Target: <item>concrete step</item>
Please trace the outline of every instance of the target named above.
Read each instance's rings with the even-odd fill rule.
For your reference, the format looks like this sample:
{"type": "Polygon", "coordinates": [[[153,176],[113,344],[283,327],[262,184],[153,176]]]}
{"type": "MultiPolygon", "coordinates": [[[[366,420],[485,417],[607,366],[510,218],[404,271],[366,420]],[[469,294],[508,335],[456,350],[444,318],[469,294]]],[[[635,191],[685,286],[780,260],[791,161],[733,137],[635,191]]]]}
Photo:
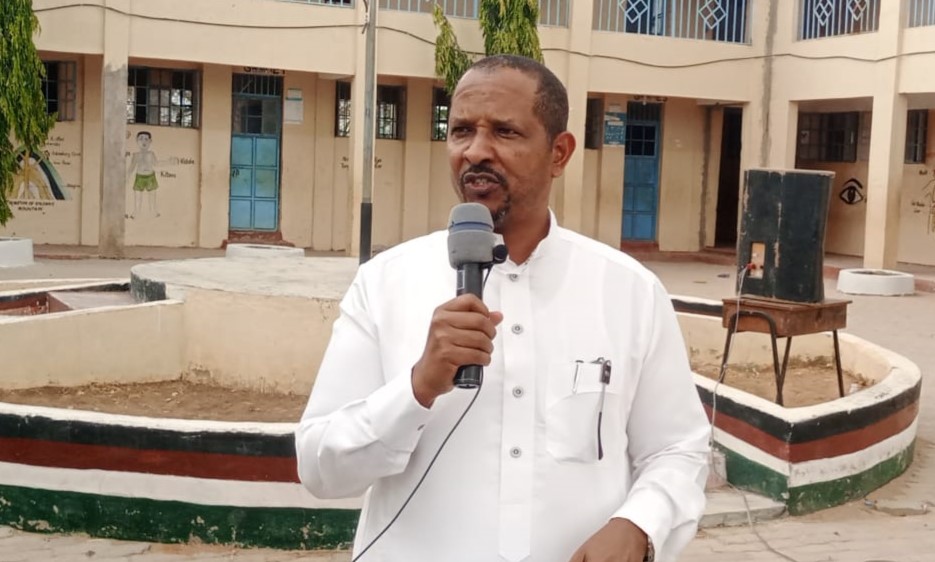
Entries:
{"type": "Polygon", "coordinates": [[[706,492],[707,501],[706,509],[699,526],[705,528],[748,525],[750,519],[757,522],[779,518],[786,513],[785,505],[768,498],[727,486],[706,492]]]}

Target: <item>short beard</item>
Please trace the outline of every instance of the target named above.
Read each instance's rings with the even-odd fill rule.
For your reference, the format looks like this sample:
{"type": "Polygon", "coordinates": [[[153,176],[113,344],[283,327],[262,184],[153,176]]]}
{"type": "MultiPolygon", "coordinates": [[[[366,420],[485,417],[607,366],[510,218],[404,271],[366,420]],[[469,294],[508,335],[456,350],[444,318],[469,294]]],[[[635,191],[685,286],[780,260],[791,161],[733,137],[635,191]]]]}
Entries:
{"type": "Polygon", "coordinates": [[[491,211],[491,216],[494,226],[494,231],[502,234],[502,227],[508,218],[511,208],[511,200],[509,194],[507,194],[502,205],[495,210],[491,211]]]}

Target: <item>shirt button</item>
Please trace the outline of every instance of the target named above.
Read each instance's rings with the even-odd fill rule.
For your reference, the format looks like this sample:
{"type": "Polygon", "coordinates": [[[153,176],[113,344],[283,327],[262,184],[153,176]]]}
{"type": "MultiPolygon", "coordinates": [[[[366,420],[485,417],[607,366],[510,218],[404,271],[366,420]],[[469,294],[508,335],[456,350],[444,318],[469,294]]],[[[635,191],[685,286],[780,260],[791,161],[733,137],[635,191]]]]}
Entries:
{"type": "Polygon", "coordinates": [[[524,394],[524,390],[521,386],[517,386],[512,389],[512,393],[515,398],[521,398],[524,394]]]}
{"type": "Polygon", "coordinates": [[[511,330],[514,334],[518,334],[516,335],[522,334],[523,331],[523,327],[519,324],[516,324],[512,325],[511,330]]]}
{"type": "Polygon", "coordinates": [[[510,453],[511,457],[515,458],[519,458],[522,454],[522,450],[518,447],[513,447],[510,451],[510,453]]]}
{"type": "Polygon", "coordinates": [[[519,277],[519,275],[515,273],[510,273],[508,276],[511,281],[517,281],[519,277]]]}

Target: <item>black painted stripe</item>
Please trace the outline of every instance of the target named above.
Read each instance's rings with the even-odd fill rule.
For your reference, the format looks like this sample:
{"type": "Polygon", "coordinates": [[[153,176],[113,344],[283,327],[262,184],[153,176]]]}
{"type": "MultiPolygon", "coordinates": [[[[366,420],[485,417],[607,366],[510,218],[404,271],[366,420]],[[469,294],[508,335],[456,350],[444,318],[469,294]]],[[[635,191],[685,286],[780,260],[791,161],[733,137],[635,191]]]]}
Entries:
{"type": "MultiPolygon", "coordinates": [[[[717,410],[741,420],[783,441],[791,444],[808,442],[864,428],[875,424],[919,400],[921,389],[921,380],[912,387],[884,401],[853,410],[834,412],[816,418],[794,423],[766,413],[719,394],[717,398],[717,410]]],[[[697,387],[702,403],[712,406],[712,392],[699,386],[697,387]]]]}
{"type": "Polygon", "coordinates": [[[130,292],[136,302],[149,302],[166,300],[166,287],[164,282],[143,278],[139,276],[131,270],[130,292]]]}
{"type": "Polygon", "coordinates": [[[722,317],[723,313],[723,303],[702,303],[694,301],[688,301],[676,298],[671,298],[673,306],[676,312],[681,313],[688,313],[709,316],[722,317]]]}
{"type": "Polygon", "coordinates": [[[41,416],[24,416],[0,413],[0,437],[46,440],[79,444],[100,445],[145,450],[163,450],[257,456],[293,457],[295,453],[293,434],[275,435],[240,432],[210,432],[206,431],[190,432],[71,420],[59,420],[41,416]]]}

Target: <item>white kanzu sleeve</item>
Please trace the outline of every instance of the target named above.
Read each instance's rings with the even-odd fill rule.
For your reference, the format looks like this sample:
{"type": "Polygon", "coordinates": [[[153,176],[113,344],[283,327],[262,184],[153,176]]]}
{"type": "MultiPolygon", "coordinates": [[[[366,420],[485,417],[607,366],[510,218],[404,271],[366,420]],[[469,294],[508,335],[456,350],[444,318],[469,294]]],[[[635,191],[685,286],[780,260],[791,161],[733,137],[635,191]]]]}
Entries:
{"type": "Polygon", "coordinates": [[[360,271],[344,298],[308,404],[295,433],[299,477],[306,488],[319,498],[353,497],[361,494],[379,478],[403,472],[431,413],[420,405],[413,395],[410,373],[391,373],[388,381],[382,367],[378,335],[369,311],[365,285],[360,271]]]}
{"type": "Polygon", "coordinates": [[[614,516],[628,519],[641,528],[653,541],[658,562],[674,560],[694,536],[705,506],[704,488],[708,471],[709,443],[709,425],[694,384],[680,328],[669,297],[656,280],[653,295],[653,314],[650,339],[644,359],[628,425],[629,452],[634,472],[634,483],[624,504],[614,516]]]}

